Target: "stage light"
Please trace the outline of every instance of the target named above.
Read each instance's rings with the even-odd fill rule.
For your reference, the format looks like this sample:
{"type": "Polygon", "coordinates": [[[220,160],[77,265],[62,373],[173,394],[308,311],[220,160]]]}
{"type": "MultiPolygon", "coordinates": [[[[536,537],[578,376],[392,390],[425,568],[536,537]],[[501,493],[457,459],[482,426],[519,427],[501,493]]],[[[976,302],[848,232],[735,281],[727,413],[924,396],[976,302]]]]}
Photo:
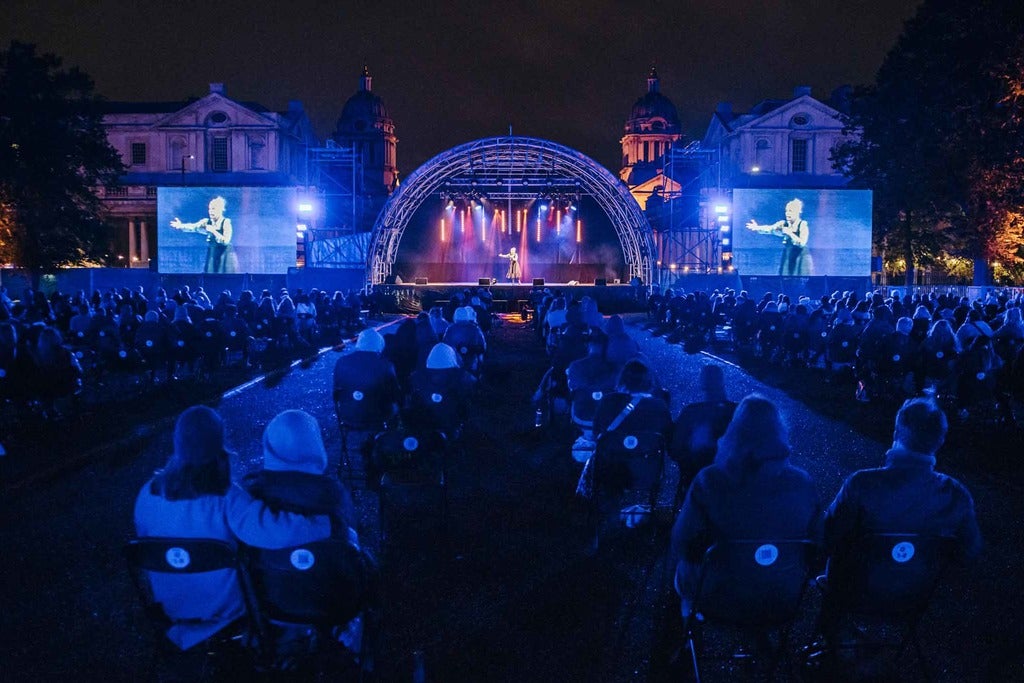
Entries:
{"type": "Polygon", "coordinates": [[[302,232],[306,231],[308,227],[305,223],[300,223],[296,225],[297,231],[302,232]]]}
{"type": "Polygon", "coordinates": [[[715,205],[715,214],[727,214],[729,209],[728,205],[715,205]]]}
{"type": "Polygon", "coordinates": [[[303,202],[298,204],[298,209],[300,213],[311,213],[313,210],[313,204],[309,202],[303,202]]]}
{"type": "Polygon", "coordinates": [[[721,223],[727,223],[730,221],[730,217],[727,215],[719,215],[718,218],[718,222],[721,223]]]}
{"type": "Polygon", "coordinates": [[[542,211],[546,211],[548,207],[547,206],[546,204],[542,204],[540,207],[541,212],[542,211]]]}
{"type": "Polygon", "coordinates": [[[730,242],[729,238],[725,237],[723,237],[721,241],[721,245],[725,246],[730,244],[730,242]]]}
{"type": "Polygon", "coordinates": [[[760,172],[761,170],[760,166],[755,165],[751,167],[750,172],[755,174],[760,172]]]}
{"type": "Polygon", "coordinates": [[[482,208],[482,206],[481,205],[474,202],[474,210],[481,210],[482,208]]]}

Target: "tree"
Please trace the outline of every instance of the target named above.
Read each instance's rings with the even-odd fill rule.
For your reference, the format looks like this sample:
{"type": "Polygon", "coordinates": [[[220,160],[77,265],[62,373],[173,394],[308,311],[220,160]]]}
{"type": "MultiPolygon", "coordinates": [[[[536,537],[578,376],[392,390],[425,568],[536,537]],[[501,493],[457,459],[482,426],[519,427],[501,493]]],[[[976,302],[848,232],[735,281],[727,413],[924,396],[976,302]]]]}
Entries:
{"type": "Polygon", "coordinates": [[[51,54],[38,55],[35,46],[14,41],[0,56],[0,262],[11,263],[29,270],[35,283],[42,272],[87,262],[102,263],[106,260],[106,238],[100,203],[94,191],[97,186],[115,184],[124,170],[118,153],[108,143],[102,123],[101,99],[93,93],[93,81],[77,68],[61,69],[61,59],[51,54]]]}
{"type": "Polygon", "coordinates": [[[960,254],[983,260],[1020,258],[1023,254],[1011,255],[1012,234],[1020,229],[1014,217],[1024,210],[1024,189],[1019,181],[1024,149],[1024,118],[1020,117],[1024,47],[1024,4],[1016,0],[984,0],[973,4],[955,0],[925,0],[881,65],[874,85],[858,90],[846,125],[860,136],[838,147],[832,158],[836,166],[852,177],[854,184],[875,190],[875,246],[885,254],[905,260],[908,284],[913,281],[914,266],[930,264],[945,254],[960,254]]]}

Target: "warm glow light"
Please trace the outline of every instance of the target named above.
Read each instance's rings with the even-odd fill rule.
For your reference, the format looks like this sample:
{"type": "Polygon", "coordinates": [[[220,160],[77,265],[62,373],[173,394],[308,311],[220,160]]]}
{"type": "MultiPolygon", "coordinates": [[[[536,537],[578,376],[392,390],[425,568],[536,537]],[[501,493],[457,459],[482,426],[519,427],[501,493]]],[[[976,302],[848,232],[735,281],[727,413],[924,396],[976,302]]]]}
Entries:
{"type": "Polygon", "coordinates": [[[562,210],[558,209],[556,213],[556,234],[560,236],[560,230],[562,215],[562,210]]]}
{"type": "Polygon", "coordinates": [[[536,225],[536,238],[537,242],[541,242],[541,219],[539,213],[538,215],[536,225]]]}
{"type": "Polygon", "coordinates": [[[582,221],[578,219],[576,222],[576,242],[581,244],[582,238],[582,221]]]}
{"type": "Polygon", "coordinates": [[[446,235],[445,220],[443,217],[440,221],[440,239],[442,243],[446,241],[446,235]]]}
{"type": "Polygon", "coordinates": [[[460,216],[460,231],[463,235],[465,232],[465,226],[466,210],[462,209],[460,216]]]}

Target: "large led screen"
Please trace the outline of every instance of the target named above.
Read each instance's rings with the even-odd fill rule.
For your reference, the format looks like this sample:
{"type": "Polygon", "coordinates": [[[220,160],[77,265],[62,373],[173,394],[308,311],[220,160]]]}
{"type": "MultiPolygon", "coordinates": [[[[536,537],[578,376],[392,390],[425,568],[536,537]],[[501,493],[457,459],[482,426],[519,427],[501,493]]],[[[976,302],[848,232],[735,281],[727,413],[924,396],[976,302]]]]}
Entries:
{"type": "Polygon", "coordinates": [[[158,238],[158,270],[163,273],[248,273],[257,274],[284,273],[296,264],[296,191],[292,188],[229,187],[160,187],[157,194],[158,238]]]}
{"type": "Polygon", "coordinates": [[[737,189],[733,191],[731,234],[734,267],[742,275],[823,276],[869,276],[871,271],[872,196],[869,190],[815,190],[737,189]]]}

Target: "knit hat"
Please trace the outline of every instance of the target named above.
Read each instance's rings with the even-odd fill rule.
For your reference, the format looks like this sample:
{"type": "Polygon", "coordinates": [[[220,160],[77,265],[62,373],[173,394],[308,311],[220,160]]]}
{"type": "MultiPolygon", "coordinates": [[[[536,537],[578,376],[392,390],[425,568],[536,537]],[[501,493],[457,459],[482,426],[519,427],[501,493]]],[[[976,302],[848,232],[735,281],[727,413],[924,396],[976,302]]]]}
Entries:
{"type": "Polygon", "coordinates": [[[263,436],[264,469],[271,471],[295,471],[313,474],[323,474],[327,466],[327,456],[322,439],[319,426],[315,418],[302,410],[287,410],[274,417],[265,429],[263,436]]]}
{"type": "Polygon", "coordinates": [[[445,369],[459,367],[459,364],[456,352],[452,347],[444,343],[437,343],[431,350],[426,360],[426,368],[431,369],[445,369]]]}
{"type": "Polygon", "coordinates": [[[456,309],[454,313],[454,322],[476,322],[476,314],[473,308],[468,306],[466,307],[461,307],[456,309]]]}
{"type": "Polygon", "coordinates": [[[385,343],[383,338],[375,329],[365,329],[358,335],[355,347],[356,351],[368,351],[380,353],[385,349],[385,343]]]}

